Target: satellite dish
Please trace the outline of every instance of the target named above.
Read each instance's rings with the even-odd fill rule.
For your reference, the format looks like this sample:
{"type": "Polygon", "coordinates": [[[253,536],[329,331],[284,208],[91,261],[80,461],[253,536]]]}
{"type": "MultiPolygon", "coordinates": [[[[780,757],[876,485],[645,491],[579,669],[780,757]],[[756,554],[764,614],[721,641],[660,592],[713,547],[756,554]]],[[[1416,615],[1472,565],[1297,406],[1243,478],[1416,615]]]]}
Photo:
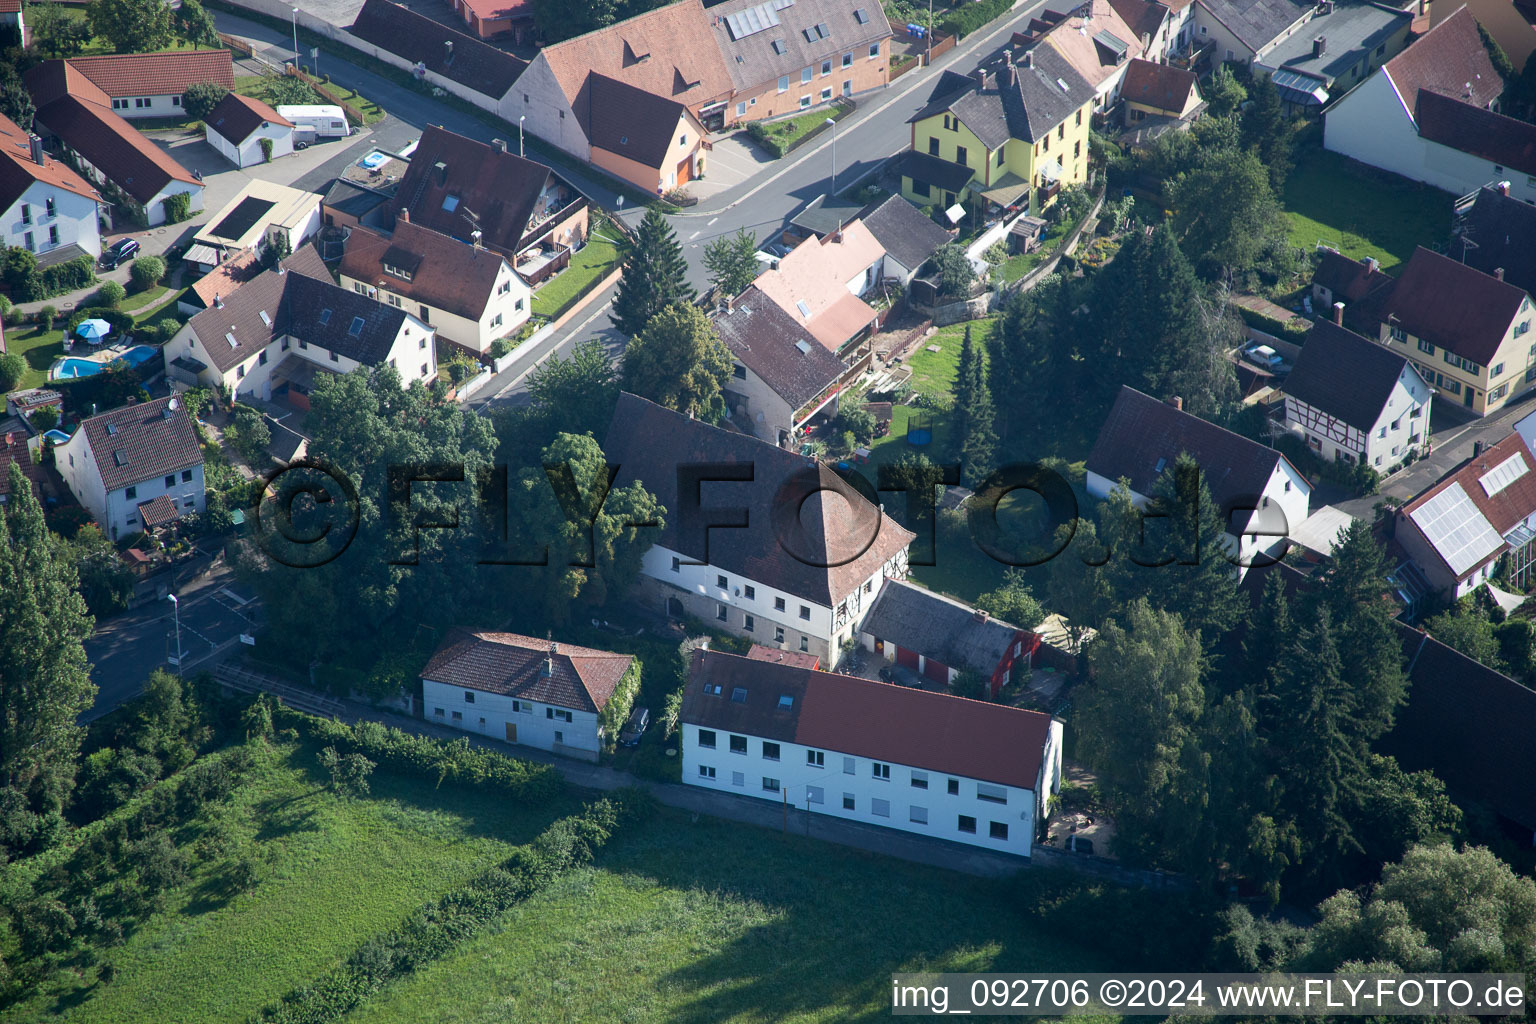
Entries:
{"type": "Polygon", "coordinates": [[[957,203],[945,211],[945,216],[952,224],[956,224],[964,217],[966,212],[964,207],[961,203],[957,203]]]}
{"type": "Polygon", "coordinates": [[[179,408],[179,400],[175,397],[171,397],[168,403],[168,409],[173,411],[179,408]]]}

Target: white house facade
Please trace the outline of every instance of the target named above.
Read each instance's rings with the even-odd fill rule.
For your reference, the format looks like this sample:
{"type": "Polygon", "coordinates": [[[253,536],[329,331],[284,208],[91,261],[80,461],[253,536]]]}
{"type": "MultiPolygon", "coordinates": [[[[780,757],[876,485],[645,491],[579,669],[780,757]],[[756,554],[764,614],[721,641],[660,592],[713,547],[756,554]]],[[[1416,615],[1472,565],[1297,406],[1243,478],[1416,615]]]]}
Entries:
{"type": "Polygon", "coordinates": [[[0,221],[5,246],[24,248],[40,255],[65,246],[74,245],[95,257],[101,253],[97,199],[76,192],[35,180],[18,199],[5,210],[0,221]]]}
{"type": "Polygon", "coordinates": [[[265,162],[267,158],[261,144],[262,139],[270,140],[272,147],[272,160],[293,153],[293,125],[286,123],[264,122],[239,141],[231,141],[218,131],[210,129],[206,132],[206,139],[213,148],[237,167],[242,168],[265,162]]]}
{"type": "Polygon", "coordinates": [[[1028,857],[1050,798],[1060,788],[1062,724],[1047,715],[887,684],[707,651],[696,652],[679,719],[683,782],[706,789],[754,797],[796,809],[1028,857]],[[969,742],[955,746],[911,740],[913,734],[930,730],[951,736],[964,731],[969,742]],[[834,701],[839,708],[861,709],[838,719],[827,710],[834,701]]]}
{"type": "Polygon", "coordinates": [[[569,709],[554,704],[443,684],[424,677],[422,681],[424,717],[428,720],[492,738],[552,752],[578,756],[583,752],[591,754],[594,761],[600,749],[599,721],[596,712],[569,709]]]}
{"type": "Polygon", "coordinates": [[[174,396],[145,403],[133,404],[84,420],[69,440],[55,449],[56,467],[70,490],[95,519],[104,534],[114,541],[144,529],[140,506],[165,495],[181,516],[205,510],[205,488],[202,452],[185,408],[174,396]]]}

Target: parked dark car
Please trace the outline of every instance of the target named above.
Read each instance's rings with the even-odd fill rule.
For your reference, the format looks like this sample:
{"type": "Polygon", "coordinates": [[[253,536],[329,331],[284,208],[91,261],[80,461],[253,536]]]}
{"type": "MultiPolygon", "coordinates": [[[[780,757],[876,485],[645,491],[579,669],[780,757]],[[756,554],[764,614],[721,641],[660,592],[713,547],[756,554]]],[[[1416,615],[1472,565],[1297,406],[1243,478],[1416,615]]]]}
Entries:
{"type": "Polygon", "coordinates": [[[140,243],[132,238],[122,238],[103,251],[99,261],[101,267],[109,270],[117,268],[120,264],[134,256],[141,248],[140,243]]]}
{"type": "Polygon", "coordinates": [[[649,708],[639,707],[633,710],[620,733],[619,740],[620,744],[627,747],[633,747],[638,746],[650,720],[649,708]]]}

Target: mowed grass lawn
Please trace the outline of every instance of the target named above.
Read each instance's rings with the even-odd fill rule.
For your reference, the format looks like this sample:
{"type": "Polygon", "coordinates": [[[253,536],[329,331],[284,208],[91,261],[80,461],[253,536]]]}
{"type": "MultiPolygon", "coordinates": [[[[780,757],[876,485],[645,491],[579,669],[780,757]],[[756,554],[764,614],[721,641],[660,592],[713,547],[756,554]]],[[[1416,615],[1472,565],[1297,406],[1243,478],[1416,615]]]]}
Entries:
{"type": "Polygon", "coordinates": [[[22,356],[28,367],[19,384],[19,388],[37,387],[46,383],[49,369],[56,360],[64,354],[62,342],[62,316],[58,326],[46,331],[35,325],[23,330],[13,327],[6,330],[5,339],[7,351],[22,356]]]}
{"type": "Polygon", "coordinates": [[[500,920],[499,925],[413,977],[382,991],[348,1019],[351,1024],[488,1024],[495,1022],[834,1022],[889,1019],[892,971],[1100,970],[1098,956],[1022,921],[1008,882],[984,880],[852,851],[794,833],[785,834],[664,809],[653,820],[617,837],[601,855],[596,869],[572,873],[500,920]]]}
{"type": "Polygon", "coordinates": [[[240,1022],[293,987],[307,983],[372,936],[393,928],[412,910],[508,856],[513,845],[527,841],[576,802],[527,809],[480,793],[374,773],[371,797],[347,802],[322,789],[313,746],[293,744],[274,748],[269,763],[218,812],[236,841],[229,857],[249,854],[258,860],[260,882],[250,894],[228,895],[222,880],[230,859],[194,865],[189,882],[171,895],[164,909],[107,956],[118,970],[111,985],[94,984],[94,973],[51,988],[0,1015],[0,1020],[19,1023],[54,1018],[70,1021],[240,1022]]]}
{"type": "Polygon", "coordinates": [[[970,328],[974,344],[983,346],[997,325],[997,318],[987,318],[941,328],[920,343],[906,360],[913,372],[911,383],[914,390],[947,403],[952,399],[959,358],[966,327],[970,328]],[[939,352],[930,351],[930,346],[938,346],[939,352]]]}
{"type": "Polygon", "coordinates": [[[1321,242],[1356,260],[1371,256],[1380,261],[1381,269],[1390,273],[1408,260],[1417,245],[1432,246],[1443,243],[1450,232],[1453,197],[1449,193],[1357,163],[1316,145],[1297,145],[1296,162],[1284,187],[1283,203],[1290,226],[1290,243],[1310,253],[1321,242]]]}
{"type": "Polygon", "coordinates": [[[556,319],[570,308],[587,288],[613,270],[623,258],[625,251],[607,237],[599,234],[594,230],[582,250],[572,255],[570,264],[565,269],[543,284],[532,296],[531,313],[551,320],[556,319]]]}

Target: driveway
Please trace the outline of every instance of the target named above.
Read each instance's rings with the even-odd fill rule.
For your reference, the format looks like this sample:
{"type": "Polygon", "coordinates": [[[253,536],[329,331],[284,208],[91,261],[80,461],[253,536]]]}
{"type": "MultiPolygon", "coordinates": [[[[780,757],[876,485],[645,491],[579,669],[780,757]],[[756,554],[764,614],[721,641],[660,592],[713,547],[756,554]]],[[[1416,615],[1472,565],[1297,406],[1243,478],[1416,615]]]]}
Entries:
{"type": "Polygon", "coordinates": [[[715,140],[706,167],[706,178],[692,180],[685,188],[704,202],[746,181],[774,163],[774,159],[751,139],[745,130],[715,140]]]}

